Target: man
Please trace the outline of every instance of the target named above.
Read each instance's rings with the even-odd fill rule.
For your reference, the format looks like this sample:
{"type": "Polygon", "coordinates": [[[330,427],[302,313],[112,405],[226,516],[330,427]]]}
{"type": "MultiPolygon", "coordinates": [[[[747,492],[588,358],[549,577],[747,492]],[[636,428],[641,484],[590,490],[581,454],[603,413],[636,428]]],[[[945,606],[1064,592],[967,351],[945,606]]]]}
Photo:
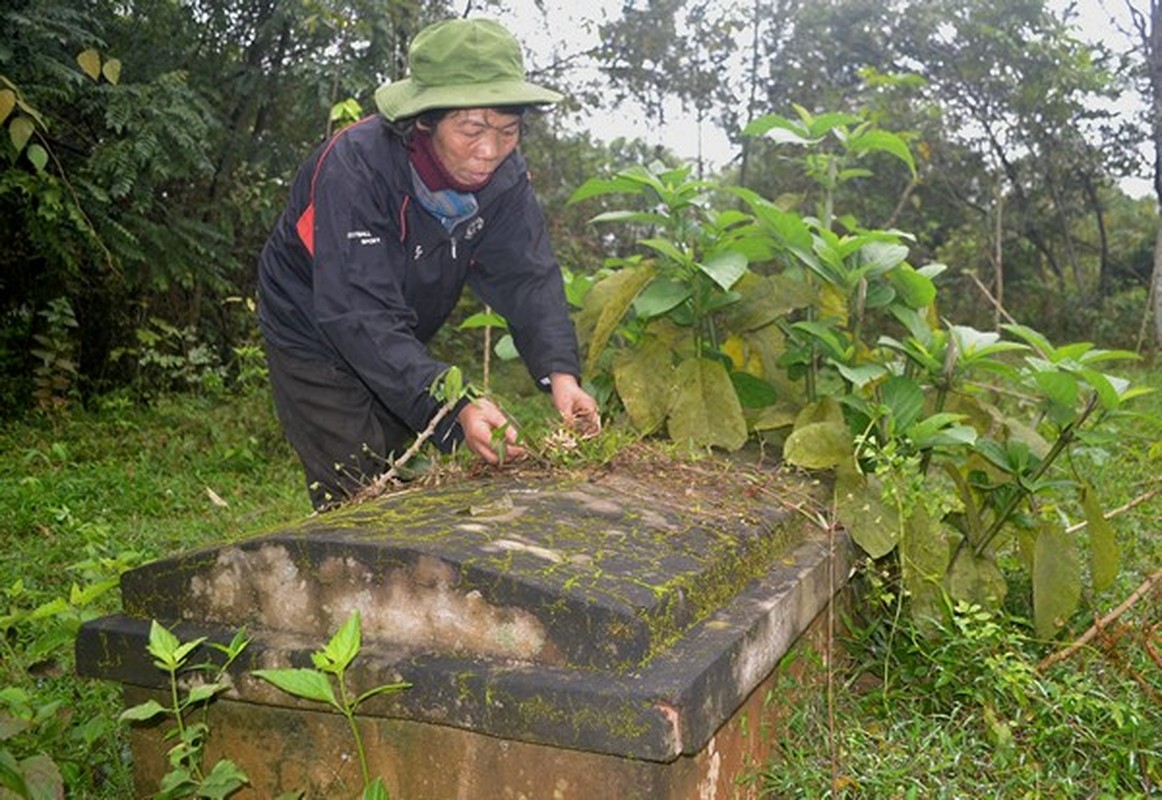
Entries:
{"type": "MultiPolygon", "coordinates": [[[[517,148],[528,109],[560,101],[562,95],[526,81],[519,43],[497,22],[481,19],[453,19],[423,29],[409,49],[409,78],[381,86],[375,94],[379,113],[338,132],[305,162],[294,181],[288,205],[262,251],[259,266],[259,312],[277,410],[286,434],[302,460],[313,505],[322,510],[352,495],[379,473],[432,421],[441,406],[430,389],[448,367],[432,357],[425,346],[455,306],[465,284],[506,319],[525,365],[567,423],[593,433],[601,426],[596,403],[580,386],[576,337],[567,309],[560,270],[551,251],[542,212],[532,192],[525,163],[517,148]]],[[[508,457],[520,457],[515,430],[493,402],[463,402],[436,427],[432,441],[446,452],[461,442],[488,464],[500,461],[493,436],[504,436],[508,457]]]]}

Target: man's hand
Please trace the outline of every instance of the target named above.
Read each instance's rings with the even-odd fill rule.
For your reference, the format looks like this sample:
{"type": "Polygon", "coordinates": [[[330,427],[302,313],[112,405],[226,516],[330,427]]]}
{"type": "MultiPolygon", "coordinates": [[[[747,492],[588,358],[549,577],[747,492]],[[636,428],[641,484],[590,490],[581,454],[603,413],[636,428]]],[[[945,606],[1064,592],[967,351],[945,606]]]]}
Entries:
{"type": "Polygon", "coordinates": [[[577,431],[580,435],[588,437],[597,435],[601,429],[601,420],[596,401],[580,387],[575,376],[564,373],[551,373],[550,379],[552,399],[566,426],[577,431]]]}
{"type": "Polygon", "coordinates": [[[522,458],[525,454],[524,449],[516,445],[518,432],[515,426],[494,403],[483,397],[465,405],[458,415],[458,420],[462,429],[466,446],[474,453],[487,463],[495,465],[505,461],[522,458]],[[503,442],[503,448],[494,439],[494,432],[503,429],[502,433],[496,434],[503,442]]]}

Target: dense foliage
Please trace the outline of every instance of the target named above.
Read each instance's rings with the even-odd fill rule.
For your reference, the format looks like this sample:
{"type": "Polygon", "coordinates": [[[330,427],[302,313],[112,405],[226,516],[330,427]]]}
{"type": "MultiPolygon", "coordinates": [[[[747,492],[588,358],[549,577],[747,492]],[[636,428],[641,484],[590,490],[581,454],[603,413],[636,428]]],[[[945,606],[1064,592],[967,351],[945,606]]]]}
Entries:
{"type": "MultiPolygon", "coordinates": [[[[845,187],[847,207],[868,225],[908,228],[923,259],[953,263],[957,318],[980,327],[1001,317],[992,300],[1052,336],[1137,348],[1144,325],[1155,215],[1151,202],[1130,200],[1115,188],[1119,179],[1142,171],[1137,146],[1147,135],[1144,125],[1112,114],[1104,100],[1125,90],[1142,65],[1085,42],[1041,1],[958,4],[941,0],[703,3],[673,1],[626,9],[600,26],[600,46],[570,51],[567,37],[529,63],[537,78],[566,89],[575,100],[536,123],[527,145],[563,263],[574,272],[593,273],[607,255],[627,249],[618,233],[597,241],[565,200],[590,176],[669,156],[641,142],[601,143],[562,124],[614,114],[641,114],[642,139],[677,101],[694,112],[698,126],[720,125],[736,142],[738,157],[723,168],[722,179],[771,198],[815,191],[765,141],[742,135],[747,122],[800,104],[813,113],[848,108],[907,132],[918,161],[913,176],[879,169],[845,187]]],[[[113,3],[14,0],[1,11],[6,37],[0,60],[0,191],[0,415],[126,388],[139,395],[235,377],[237,348],[254,345],[243,309],[253,290],[253,262],[298,161],[335,126],[367,109],[376,84],[400,75],[409,36],[427,21],[457,10],[442,2],[265,2],[147,0],[113,3]]],[[[472,11],[516,20],[502,2],[472,3],[472,11]]]]}
{"type": "MultiPolygon", "coordinates": [[[[1157,214],[1153,201],[1130,199],[1117,184],[1137,171],[1145,124],[1103,110],[1143,66],[1083,42],[1043,0],[965,2],[930,0],[716,3],[673,0],[626,6],[599,26],[601,45],[530,66],[576,100],[533,121],[526,145],[587,348],[586,376],[618,423],[703,448],[735,449],[757,438],[802,468],[836,470],[836,515],[868,556],[866,618],[854,622],[852,694],[837,710],[853,719],[842,737],[809,706],[795,713],[782,765],[755,777],[772,793],[817,788],[829,760],[833,794],[937,794],[915,758],[958,753],[972,766],[946,765],[947,785],[971,793],[984,770],[995,795],[1035,783],[1085,795],[1145,795],[1159,784],[1156,646],[1156,594],[1072,670],[1035,667],[1048,643],[1078,633],[1080,614],[1105,609],[1159,563],[1147,516],[1107,524],[1102,511],[1146,495],[1156,486],[1157,416],[1126,405],[1135,395],[1113,371],[1144,345],[1157,214]],[[640,114],[644,131],[677,104],[731,134],[737,157],[712,174],[648,143],[566,132],[587,113],[640,114]]],[[[429,20],[461,10],[439,0],[126,0],[122,3],[12,0],[0,10],[0,238],[0,506],[6,508],[0,615],[0,779],[66,783],[79,796],[126,797],[128,779],[106,690],[71,680],[68,644],[82,619],[115,608],[117,574],[145,560],[307,511],[297,467],[272,417],[253,311],[253,262],[299,160],[335,128],[363,113],[378,82],[400,76],[409,36],[429,20]]],[[[440,337],[475,377],[476,330],[451,328],[440,337]]],[[[507,19],[502,1],[472,6],[507,19]]]]}

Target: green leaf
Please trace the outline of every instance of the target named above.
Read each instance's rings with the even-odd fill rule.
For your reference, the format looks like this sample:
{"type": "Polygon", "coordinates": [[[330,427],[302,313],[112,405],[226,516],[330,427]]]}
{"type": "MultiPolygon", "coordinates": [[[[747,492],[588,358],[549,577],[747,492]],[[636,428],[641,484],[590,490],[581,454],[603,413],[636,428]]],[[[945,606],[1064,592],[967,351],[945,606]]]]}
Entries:
{"type": "Polygon", "coordinates": [[[993,559],[987,555],[977,556],[971,547],[963,547],[949,570],[949,593],[953,600],[975,603],[987,607],[997,607],[1004,600],[1008,589],[1005,577],[993,559]]]}
{"type": "Polygon", "coordinates": [[[791,120],[776,114],[769,114],[758,117],[747,124],[743,131],[744,136],[765,136],[773,141],[783,143],[809,144],[818,142],[822,137],[813,138],[807,127],[799,122],[791,120]]]}
{"type": "Polygon", "coordinates": [[[949,418],[964,418],[954,414],[942,414],[933,416],[921,421],[906,432],[915,446],[922,449],[945,446],[959,447],[964,446],[972,447],[979,435],[972,425],[949,424],[949,418]]]}
{"type": "Polygon", "coordinates": [[[203,779],[199,788],[198,797],[210,798],[208,800],[224,800],[243,786],[249,783],[248,775],[229,759],[221,759],[214,764],[209,774],[203,779]]]}
{"type": "Polygon", "coordinates": [[[16,106],[16,94],[12,89],[0,89],[0,123],[3,123],[9,116],[16,106]]]}
{"type": "Polygon", "coordinates": [[[725,251],[715,256],[709,261],[704,264],[698,264],[698,268],[719,286],[724,291],[729,291],[740,278],[747,272],[748,266],[746,257],[742,254],[734,251],[725,251]]]}
{"type": "Polygon", "coordinates": [[[692,260],[691,256],[680,249],[669,240],[657,238],[640,240],[639,244],[648,247],[669,258],[679,264],[690,264],[692,260]]]}
{"type": "Polygon", "coordinates": [[[917,382],[910,378],[897,376],[887,379],[881,389],[881,395],[884,403],[889,409],[895,424],[894,431],[899,432],[906,431],[916,422],[923,410],[925,401],[923,391],[917,382]]]}
{"type": "Polygon", "coordinates": [[[1090,484],[1084,483],[1081,488],[1081,501],[1087,524],[1090,547],[1090,560],[1092,585],[1095,592],[1100,592],[1112,586],[1117,577],[1120,567],[1120,549],[1113,527],[1105,516],[1096,492],[1090,484]]]}
{"type": "Polygon", "coordinates": [[[152,620],[147,648],[148,652],[156,658],[162,664],[162,668],[172,670],[177,668],[179,662],[175,655],[180,645],[180,641],[167,629],[155,620],[152,620]]]}
{"type": "Polygon", "coordinates": [[[850,461],[855,453],[851,434],[845,424],[833,422],[817,422],[802,426],[796,424],[796,428],[788,437],[784,446],[784,458],[788,463],[807,469],[828,469],[850,461]]]}
{"type": "Polygon", "coordinates": [[[12,119],[8,126],[9,134],[12,145],[17,153],[21,152],[32,136],[35,130],[34,124],[29,117],[22,115],[18,115],[12,119]]]}
{"type": "Polygon", "coordinates": [[[20,763],[20,770],[27,788],[27,800],[58,800],[65,796],[63,778],[57,765],[48,755],[38,754],[24,759],[20,763]]]}
{"type": "Polygon", "coordinates": [[[791,326],[793,330],[800,331],[808,334],[825,349],[827,356],[834,359],[838,362],[845,362],[850,356],[848,343],[840,338],[841,333],[833,323],[825,321],[801,321],[795,323],[791,326]]]}
{"type": "Polygon", "coordinates": [[[443,403],[454,403],[459,401],[465,393],[462,372],[456,365],[448,367],[431,385],[430,390],[432,395],[443,403]]]}
{"type": "Polygon", "coordinates": [[[889,307],[896,301],[897,293],[892,284],[881,280],[872,280],[866,284],[866,293],[864,301],[866,309],[876,309],[889,307]]]}
{"type": "Polygon", "coordinates": [[[88,77],[95,81],[100,77],[101,71],[101,60],[99,52],[95,49],[89,48],[78,54],[76,58],[77,63],[88,77]]]}
{"type": "Polygon", "coordinates": [[[171,755],[171,764],[173,768],[161,777],[159,784],[161,792],[158,796],[159,800],[171,800],[171,798],[183,798],[193,796],[197,786],[197,782],[189,770],[178,766],[173,755],[171,755]]]}
{"type": "Polygon", "coordinates": [[[715,446],[733,451],[742,446],[747,438],[746,424],[739,399],[725,367],[720,361],[706,358],[684,360],[677,368],[674,375],[674,401],[668,419],[668,432],[673,441],[706,447],[715,446]]]}
{"type": "Polygon", "coordinates": [[[321,671],[299,668],[288,668],[286,669],[276,669],[256,670],[251,673],[255,676],[267,681],[283,691],[296,697],[317,702],[326,703],[338,709],[339,707],[329,677],[321,671]]]}
{"type": "Polygon", "coordinates": [[[691,296],[690,287],[684,283],[662,278],[653,281],[640,292],[632,304],[636,314],[643,319],[648,319],[662,315],[684,302],[691,296]]]}
{"type": "Polygon", "coordinates": [[[388,792],[381,777],[376,777],[371,783],[364,788],[362,795],[362,800],[389,800],[388,792]]]}
{"type": "Polygon", "coordinates": [[[34,621],[55,617],[65,614],[70,611],[70,607],[67,601],[63,598],[57,597],[38,606],[28,614],[28,619],[34,621]]]}
{"type": "Polygon", "coordinates": [[[860,124],[863,120],[858,115],[842,112],[827,112],[814,117],[801,106],[795,105],[796,110],[807,124],[811,135],[820,137],[831,132],[860,124]]]}
{"type": "Polygon", "coordinates": [[[1037,385],[1046,395],[1051,402],[1072,411],[1078,402],[1080,391],[1080,384],[1076,377],[1067,373],[1054,370],[1052,371],[1037,371],[1033,377],[1037,385]]]}
{"type": "Polygon", "coordinates": [[[901,264],[887,274],[888,279],[905,305],[911,309],[920,309],[930,306],[935,302],[937,291],[935,284],[932,279],[919,272],[907,264],[901,264]]]}
{"type": "Polygon", "coordinates": [[[658,430],[665,421],[672,403],[672,352],[668,344],[653,336],[649,336],[636,348],[619,353],[612,366],[616,390],[625,407],[632,426],[639,432],[647,435],[658,430]]]}
{"type": "Polygon", "coordinates": [[[488,327],[497,328],[503,330],[507,330],[508,326],[507,321],[499,314],[495,312],[478,312],[467,317],[464,321],[460,323],[459,328],[464,330],[488,327]]]}
{"type": "Polygon", "coordinates": [[[792,279],[782,275],[760,276],[748,270],[733,287],[741,296],[740,302],[729,313],[731,329],[738,331],[749,331],[762,327],[791,312],[810,306],[815,296],[813,291],[802,281],[792,279]]]}
{"type": "Polygon", "coordinates": [[[777,402],[778,398],[776,389],[769,383],[747,372],[731,371],[730,376],[742,407],[751,409],[764,408],[777,402]]]}
{"type": "Polygon", "coordinates": [[[819,400],[803,407],[800,411],[795,421],[796,429],[814,423],[828,422],[842,425],[844,422],[843,409],[835,399],[829,396],[825,396],[819,400]]]}
{"type": "Polygon", "coordinates": [[[809,253],[813,241],[809,226],[799,214],[781,209],[763,198],[736,190],[752,207],[756,218],[774,237],[777,241],[795,253],[809,253]]]}
{"type": "Polygon", "coordinates": [[[110,84],[118,85],[121,73],[122,65],[120,60],[115,58],[111,58],[106,61],[102,67],[101,73],[110,84]]]}
{"type": "Polygon", "coordinates": [[[888,374],[888,369],[881,364],[869,363],[856,366],[851,366],[841,363],[836,363],[835,366],[842,376],[856,388],[862,388],[867,385],[882,378],[888,374]]]}
{"type": "Polygon", "coordinates": [[[847,142],[847,149],[856,153],[881,152],[889,153],[905,163],[914,177],[917,173],[914,160],[907,144],[903,138],[896,134],[878,129],[868,129],[850,137],[847,142]]]}
{"type": "Polygon", "coordinates": [[[719,312],[728,307],[737,304],[741,299],[741,295],[733,291],[713,292],[706,300],[702,310],[706,314],[713,314],[719,312]]]}
{"type": "Polygon", "coordinates": [[[1044,335],[1034,329],[1023,325],[1009,324],[1000,326],[1006,331],[1024,340],[1044,357],[1054,361],[1058,360],[1055,349],[1044,335]]]}
{"type": "Polygon", "coordinates": [[[1092,369],[1083,369],[1078,372],[1082,377],[1096,393],[1103,407],[1107,410],[1113,410],[1119,407],[1121,398],[1118,390],[1109,376],[1092,369]]]}
{"type": "Polygon", "coordinates": [[[361,648],[361,615],[357,608],[349,616],[322,651],[324,656],[330,664],[334,665],[337,670],[345,670],[352,662],[358,654],[361,648]]]}
{"type": "Polygon", "coordinates": [[[195,650],[205,641],[206,637],[198,637],[198,638],[182,644],[174,650],[172,655],[177,666],[183,665],[193,651],[195,650]]]}
{"type": "Polygon", "coordinates": [[[587,327],[590,331],[587,344],[586,374],[595,374],[598,360],[613,334],[638,294],[654,277],[656,272],[653,266],[644,266],[624,268],[595,284],[586,297],[586,301],[578,320],[579,334],[584,334],[587,327]]]}
{"type": "Polygon", "coordinates": [[[790,404],[779,404],[760,409],[757,414],[748,417],[748,425],[750,429],[756,431],[775,430],[793,425],[797,412],[790,404]]]}
{"type": "Polygon", "coordinates": [[[76,607],[84,607],[89,605],[95,600],[103,596],[119,586],[119,578],[114,577],[102,581],[98,581],[81,587],[74,583],[70,589],[69,603],[76,607]]]}
{"type": "Polygon", "coordinates": [[[901,525],[898,513],[884,504],[881,494],[881,486],[878,480],[866,477],[853,470],[838,471],[834,493],[837,516],[850,535],[853,541],[873,559],[879,559],[891,552],[900,543],[901,525]]]}
{"type": "MultiPolygon", "coordinates": [[[[15,793],[15,798],[27,798],[29,791],[18,762],[14,756],[6,749],[0,749],[0,789],[5,789],[15,793]]],[[[7,792],[0,792],[0,799],[7,800],[8,796],[7,792]]]]}
{"type": "Polygon", "coordinates": [[[368,699],[375,696],[386,694],[391,694],[403,691],[412,688],[412,684],[408,682],[398,682],[396,683],[386,684],[375,687],[358,696],[353,703],[353,708],[358,706],[368,699]]]}
{"type": "Polygon", "coordinates": [[[951,556],[953,537],[939,521],[933,521],[921,502],[917,503],[911,514],[904,522],[904,529],[899,551],[902,584],[908,595],[912,615],[923,628],[942,616],[944,593],[943,583],[946,577],[951,556]]]}
{"type": "Polygon", "coordinates": [[[909,250],[907,246],[895,242],[871,241],[861,246],[859,250],[860,256],[859,264],[861,272],[867,273],[871,275],[878,275],[903,266],[903,263],[907,257],[909,250]]]}
{"type": "MultiPolygon", "coordinates": [[[[1020,444],[1039,459],[1046,457],[1052,448],[1051,444],[1032,427],[1015,418],[1004,418],[1004,424],[1006,433],[1010,442],[1020,444]]],[[[1008,472],[1012,466],[1006,459],[1006,463],[997,465],[1008,472]]]]}
{"type": "Polygon", "coordinates": [[[203,702],[213,698],[218,693],[226,688],[225,684],[216,682],[193,685],[189,690],[186,701],[190,704],[195,704],[203,702]]]}
{"type": "Polygon", "coordinates": [[[575,190],[566,203],[570,205],[595,197],[611,194],[624,194],[633,195],[640,194],[645,187],[638,181],[631,180],[623,176],[617,176],[611,179],[604,179],[594,178],[588,180],[575,190]]]}
{"type": "Polygon", "coordinates": [[[1034,547],[1033,562],[1033,589],[1034,623],[1037,634],[1047,639],[1054,637],[1076,611],[1081,596],[1081,571],[1074,538],[1058,525],[1044,522],[1039,531],[1034,547]]]}
{"type": "Polygon", "coordinates": [[[515,345],[515,342],[511,334],[505,333],[496,342],[493,349],[494,354],[503,361],[511,361],[519,358],[519,352],[515,345]]]}
{"type": "Polygon", "coordinates": [[[0,714],[0,741],[5,741],[30,728],[32,723],[27,720],[19,719],[0,714]]]}
{"type": "Polygon", "coordinates": [[[1025,349],[1024,345],[1014,342],[1001,341],[999,333],[991,331],[981,331],[969,326],[953,325],[949,329],[956,341],[963,358],[981,357],[998,353],[1025,349]]]}
{"type": "Polygon", "coordinates": [[[595,216],[588,221],[592,223],[617,222],[638,222],[664,226],[668,221],[665,216],[657,213],[628,211],[610,211],[595,216]]]}
{"type": "Polygon", "coordinates": [[[149,700],[141,704],[129,708],[123,711],[118,718],[121,721],[145,721],[153,718],[159,715],[168,713],[167,709],[155,700],[149,700]]]}
{"type": "Polygon", "coordinates": [[[567,303],[574,308],[579,308],[583,305],[585,297],[591,288],[594,282],[593,276],[586,274],[574,273],[566,268],[562,268],[567,303]]]}

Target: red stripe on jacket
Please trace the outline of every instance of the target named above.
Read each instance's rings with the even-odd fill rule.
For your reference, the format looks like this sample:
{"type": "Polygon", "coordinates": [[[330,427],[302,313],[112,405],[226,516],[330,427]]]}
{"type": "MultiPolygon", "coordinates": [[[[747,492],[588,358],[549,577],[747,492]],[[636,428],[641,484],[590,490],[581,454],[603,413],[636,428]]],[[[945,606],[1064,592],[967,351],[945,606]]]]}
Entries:
{"type": "Polygon", "coordinates": [[[377,118],[374,114],[347,127],[335,134],[320,155],[315,167],[312,177],[309,195],[308,204],[296,222],[296,230],[300,240],[309,253],[313,257],[315,253],[314,246],[315,199],[315,186],[324,161],[339,138],[348,131],[357,126],[371,121],[377,118]]]}

